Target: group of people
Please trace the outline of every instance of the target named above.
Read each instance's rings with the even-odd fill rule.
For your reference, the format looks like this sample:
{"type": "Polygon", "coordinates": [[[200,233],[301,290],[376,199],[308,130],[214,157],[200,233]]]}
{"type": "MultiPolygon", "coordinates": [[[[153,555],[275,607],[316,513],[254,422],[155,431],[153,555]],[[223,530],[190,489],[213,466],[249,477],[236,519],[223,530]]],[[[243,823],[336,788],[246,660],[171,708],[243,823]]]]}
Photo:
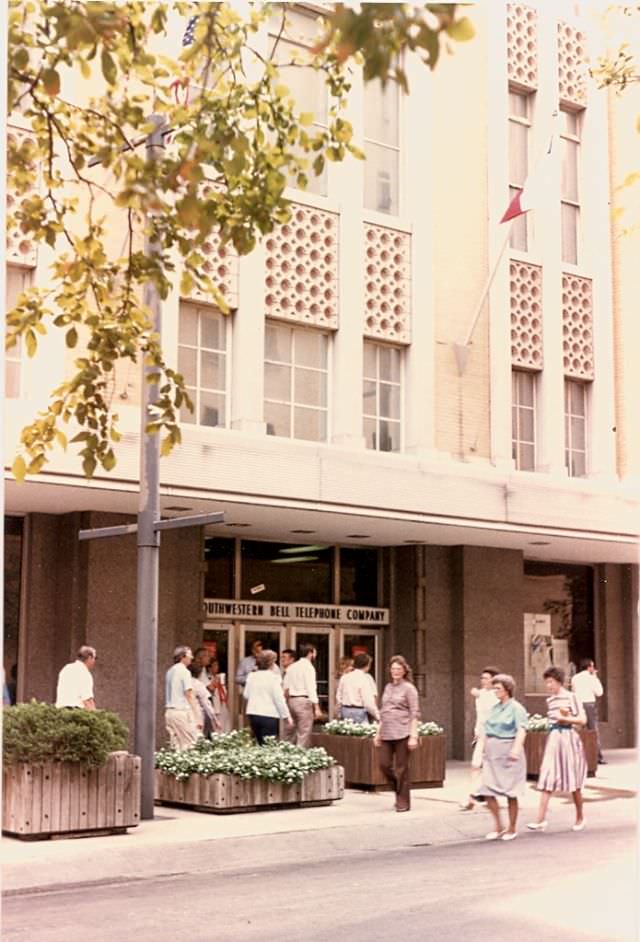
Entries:
{"type": "MultiPolygon", "coordinates": [[[[480,686],[471,689],[476,708],[473,749],[471,794],[461,810],[472,810],[478,802],[485,802],[495,824],[485,839],[509,841],[517,837],[518,800],[526,782],[525,741],[529,717],[524,706],[515,699],[514,677],[488,666],[481,673],[480,686]],[[506,798],[508,822],[504,826],[499,799],[506,798]]],[[[378,703],[376,684],[370,674],[371,658],[364,652],[343,663],[335,699],[340,718],[365,723],[373,720],[379,724],[373,742],[379,750],[379,766],[395,793],[395,807],[398,812],[410,811],[409,756],[418,746],[419,698],[408,662],[397,654],[389,662],[389,680],[378,703]]],[[[283,650],[279,667],[276,654],[256,639],[248,656],[241,661],[235,678],[244,704],[244,712],[257,742],[262,745],[268,736],[278,737],[282,720],[284,739],[306,749],[310,744],[314,720],[321,716],[314,663],[318,652],[313,644],[303,644],[298,655],[292,649],[283,650]]],[[[540,795],[537,818],[526,826],[533,831],[545,831],[549,802],[554,792],[571,793],[576,814],[573,831],[585,829],[582,790],[588,769],[579,730],[583,725],[598,732],[597,699],[604,693],[593,660],[586,659],[572,681],[572,691],[565,684],[565,672],[553,666],[544,670],[549,730],[537,785],[540,795]]],[[[200,737],[230,730],[232,726],[224,675],[219,672],[217,660],[203,647],[195,651],[183,644],[174,649],[174,662],[165,675],[165,725],[173,748],[188,749],[200,737]]],[[[92,673],[98,657],[94,647],[82,645],[75,661],[65,666],[59,673],[55,705],[95,710],[92,673]]],[[[604,761],[598,736],[598,762],[604,761]]]]}
{"type": "MultiPolygon", "coordinates": [[[[472,788],[469,800],[462,805],[462,810],[472,810],[477,801],[485,801],[495,826],[486,836],[487,840],[511,841],[517,836],[518,800],[526,781],[527,774],[524,747],[528,723],[527,710],[514,698],[515,684],[512,676],[499,672],[497,668],[486,667],[481,674],[480,687],[470,690],[476,704],[476,719],[472,759],[472,788]],[[508,822],[504,825],[498,798],[506,798],[508,822]]],[[[571,793],[576,813],[573,831],[582,831],[585,826],[582,791],[587,772],[587,763],[578,730],[585,726],[597,730],[597,713],[596,700],[603,692],[594,663],[590,658],[581,663],[581,670],[573,679],[571,691],[565,685],[565,672],[551,665],[543,673],[547,694],[547,713],[549,729],[537,785],[540,795],[537,818],[526,826],[533,831],[544,831],[548,826],[547,813],[550,800],[554,792],[571,793]]],[[[598,740],[599,762],[604,761],[598,740]]]]}

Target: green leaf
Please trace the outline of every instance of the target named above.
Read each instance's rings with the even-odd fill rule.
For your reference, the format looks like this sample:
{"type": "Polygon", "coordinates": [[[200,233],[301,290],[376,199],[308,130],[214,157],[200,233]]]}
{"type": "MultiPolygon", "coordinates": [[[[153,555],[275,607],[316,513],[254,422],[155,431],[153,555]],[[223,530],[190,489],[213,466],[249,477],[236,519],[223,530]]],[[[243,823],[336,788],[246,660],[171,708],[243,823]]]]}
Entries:
{"type": "Polygon", "coordinates": [[[167,435],[162,441],[160,449],[160,453],[161,457],[165,457],[170,454],[174,446],[174,442],[171,436],[167,435]]]}
{"type": "Polygon", "coordinates": [[[65,338],[66,342],[66,346],[69,348],[73,348],[77,345],[78,337],[77,331],[75,327],[72,327],[67,333],[65,338]]]}
{"type": "Polygon", "coordinates": [[[475,35],[475,29],[471,21],[468,17],[465,17],[452,23],[446,29],[447,35],[452,39],[459,42],[464,42],[473,39],[475,35]]]}
{"type": "Polygon", "coordinates": [[[42,81],[46,94],[52,97],[57,96],[60,92],[61,83],[59,74],[55,69],[50,68],[43,70],[42,77],[42,81]]]}
{"type": "Polygon", "coordinates": [[[24,338],[28,356],[31,358],[34,356],[37,351],[37,341],[35,333],[32,328],[25,332],[24,338]]]}
{"type": "Polygon", "coordinates": [[[108,472],[112,470],[116,465],[116,459],[114,454],[111,448],[104,456],[101,461],[103,468],[108,472]]]}
{"type": "Polygon", "coordinates": [[[62,431],[58,429],[55,433],[58,442],[61,447],[65,450],[67,449],[67,444],[68,444],[66,435],[62,431]]]}
{"type": "Polygon", "coordinates": [[[12,472],[17,482],[21,483],[24,481],[26,474],[26,465],[24,460],[21,456],[17,456],[14,461],[12,467],[12,472]]]}
{"type": "Polygon", "coordinates": [[[96,458],[92,455],[87,455],[83,460],[82,466],[84,473],[87,478],[92,478],[96,468],[96,458]]]}
{"type": "Polygon", "coordinates": [[[112,86],[116,84],[117,76],[117,69],[115,61],[107,49],[103,49],[101,56],[101,66],[104,77],[108,83],[112,86]]]}

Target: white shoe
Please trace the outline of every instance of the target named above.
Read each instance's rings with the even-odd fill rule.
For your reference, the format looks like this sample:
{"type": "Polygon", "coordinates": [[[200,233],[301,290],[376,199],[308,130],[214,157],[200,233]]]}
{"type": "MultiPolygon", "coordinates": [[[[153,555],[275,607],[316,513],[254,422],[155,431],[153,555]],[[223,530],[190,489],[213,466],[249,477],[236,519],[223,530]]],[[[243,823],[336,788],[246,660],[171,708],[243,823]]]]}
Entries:
{"type": "Polygon", "coordinates": [[[491,831],[485,835],[485,840],[490,841],[496,840],[500,838],[504,835],[505,831],[491,831]]]}
{"type": "Polygon", "coordinates": [[[542,831],[546,830],[549,821],[545,820],[541,822],[531,822],[527,824],[527,828],[533,831],[542,831]]]}
{"type": "Polygon", "coordinates": [[[509,841],[513,840],[518,836],[518,832],[506,832],[501,835],[501,840],[504,841],[509,841]]]}
{"type": "Polygon", "coordinates": [[[586,823],[584,819],[579,823],[577,823],[572,826],[572,831],[579,832],[584,830],[586,825],[586,823]]]}

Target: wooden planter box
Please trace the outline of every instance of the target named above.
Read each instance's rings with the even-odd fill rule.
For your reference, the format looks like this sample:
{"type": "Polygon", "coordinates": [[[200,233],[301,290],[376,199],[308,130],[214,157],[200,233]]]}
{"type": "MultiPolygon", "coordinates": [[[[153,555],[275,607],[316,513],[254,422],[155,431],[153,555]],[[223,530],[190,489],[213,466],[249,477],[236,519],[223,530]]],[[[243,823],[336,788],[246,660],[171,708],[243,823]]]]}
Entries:
{"type": "MultiPolygon", "coordinates": [[[[364,787],[382,790],[390,788],[379,767],[379,750],[375,747],[371,738],[320,733],[312,735],[312,746],[321,746],[344,768],[346,785],[354,787],[364,787]]],[[[445,777],[446,735],[418,737],[418,748],[410,755],[410,766],[411,788],[429,787],[442,787],[445,777]]]]}
{"type": "Polygon", "coordinates": [[[140,823],[140,794],[141,762],[140,757],[117,751],[109,756],[104,766],[90,769],[78,763],[48,763],[40,765],[19,764],[3,768],[3,781],[2,831],[22,839],[45,839],[58,835],[102,833],[120,833],[140,823]]]}
{"type": "Polygon", "coordinates": [[[327,805],[344,796],[344,771],[339,765],[307,774],[301,783],[286,784],[258,779],[247,780],[235,775],[219,774],[208,776],[193,774],[187,780],[179,781],[157,769],[155,775],[155,797],[158,804],[185,805],[195,810],[216,813],[232,813],[274,809],[285,806],[313,805],[327,805]]]}
{"type": "MultiPolygon", "coordinates": [[[[528,732],[525,741],[525,752],[527,764],[527,776],[536,778],[539,774],[548,733],[540,731],[541,732],[528,732]]],[[[595,730],[582,729],[580,733],[587,762],[588,776],[592,777],[596,775],[598,762],[597,735],[595,730]]]]}

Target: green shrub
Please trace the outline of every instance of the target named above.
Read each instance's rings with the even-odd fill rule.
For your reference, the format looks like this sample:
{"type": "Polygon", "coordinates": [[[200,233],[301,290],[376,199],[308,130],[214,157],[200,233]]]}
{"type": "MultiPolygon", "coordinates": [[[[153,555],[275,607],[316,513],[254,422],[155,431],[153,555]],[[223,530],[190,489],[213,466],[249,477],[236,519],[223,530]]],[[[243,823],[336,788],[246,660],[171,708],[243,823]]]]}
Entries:
{"type": "Polygon", "coordinates": [[[47,762],[75,762],[90,766],[99,766],[104,764],[110,752],[126,748],[128,737],[128,728],[116,714],[103,710],[91,711],[69,708],[60,708],[33,700],[29,703],[3,708],[3,758],[5,765],[24,763],[40,764],[47,762]]]}

